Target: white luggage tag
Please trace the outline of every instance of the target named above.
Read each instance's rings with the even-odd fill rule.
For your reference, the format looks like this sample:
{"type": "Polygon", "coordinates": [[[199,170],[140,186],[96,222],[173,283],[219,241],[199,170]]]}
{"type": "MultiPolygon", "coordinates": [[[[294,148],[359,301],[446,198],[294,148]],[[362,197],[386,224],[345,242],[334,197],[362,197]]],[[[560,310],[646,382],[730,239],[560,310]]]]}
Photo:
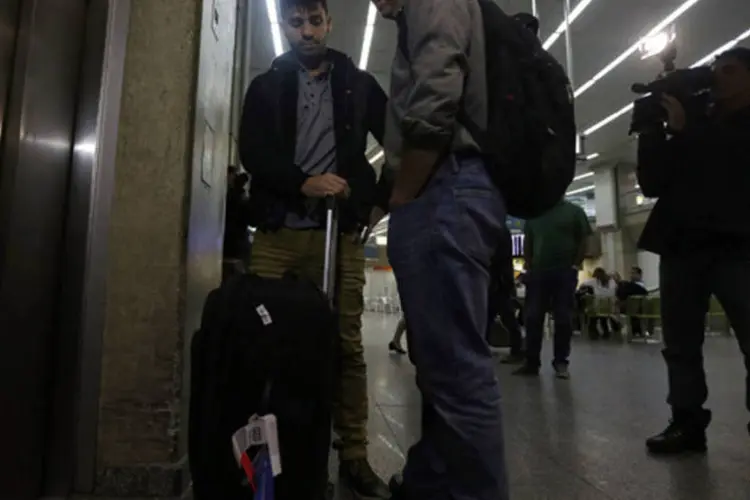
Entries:
{"type": "Polygon", "coordinates": [[[256,311],[260,318],[264,326],[268,326],[273,322],[270,314],[266,307],[262,303],[256,307],[256,311]]]}
{"type": "Polygon", "coordinates": [[[281,459],[278,436],[277,420],[274,414],[268,414],[260,417],[260,427],[262,427],[262,435],[268,450],[271,462],[271,469],[274,477],[278,476],[282,471],[281,459]]]}

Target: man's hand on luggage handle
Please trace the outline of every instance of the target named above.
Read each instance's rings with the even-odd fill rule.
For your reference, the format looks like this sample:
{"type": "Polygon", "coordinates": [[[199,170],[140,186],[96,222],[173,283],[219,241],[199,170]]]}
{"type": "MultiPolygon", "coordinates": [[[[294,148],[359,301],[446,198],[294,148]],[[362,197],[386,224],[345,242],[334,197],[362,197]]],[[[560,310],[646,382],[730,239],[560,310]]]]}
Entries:
{"type": "Polygon", "coordinates": [[[304,195],[310,198],[324,198],[328,196],[335,196],[341,198],[348,198],[350,194],[350,189],[346,180],[332,173],[328,173],[309,177],[302,186],[301,190],[304,195]]]}

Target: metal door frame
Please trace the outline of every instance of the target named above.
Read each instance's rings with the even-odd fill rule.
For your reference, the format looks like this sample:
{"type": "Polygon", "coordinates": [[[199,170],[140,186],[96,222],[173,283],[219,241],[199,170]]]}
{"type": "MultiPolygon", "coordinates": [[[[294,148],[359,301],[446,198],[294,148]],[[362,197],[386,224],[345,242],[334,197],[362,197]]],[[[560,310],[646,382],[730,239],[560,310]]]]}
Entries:
{"type": "Polygon", "coordinates": [[[114,193],[115,171],[122,90],[131,5],[131,0],[89,0],[86,29],[86,41],[83,59],[72,162],[65,242],[65,263],[61,309],[62,338],[76,348],[69,355],[77,369],[62,392],[74,395],[75,404],[69,421],[71,438],[67,450],[70,454],[72,489],[78,493],[92,493],[96,484],[98,423],[102,365],[102,338],[105,326],[107,265],[111,202],[114,193]]]}

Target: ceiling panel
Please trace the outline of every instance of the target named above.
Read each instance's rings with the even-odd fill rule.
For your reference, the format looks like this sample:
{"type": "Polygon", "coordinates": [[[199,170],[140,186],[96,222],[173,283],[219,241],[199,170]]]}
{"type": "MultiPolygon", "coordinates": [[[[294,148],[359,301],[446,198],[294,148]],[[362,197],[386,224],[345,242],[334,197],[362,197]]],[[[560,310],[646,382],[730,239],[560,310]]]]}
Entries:
{"type": "MultiPolygon", "coordinates": [[[[583,84],[681,4],[684,0],[594,0],[573,25],[571,35],[574,57],[574,80],[577,85],[583,84]]],[[[680,51],[678,64],[689,65],[750,27],[750,0],[701,0],[675,23],[680,51]]],[[[629,90],[633,82],[650,80],[661,70],[657,59],[642,61],[637,54],[629,58],[578,99],[577,106],[579,126],[584,129],[632,101],[633,97],[629,90]]],[[[331,46],[347,53],[358,63],[369,1],[365,0],[328,0],[335,26],[330,41],[331,46]]],[[[369,67],[384,88],[388,88],[390,67],[396,48],[396,32],[394,23],[379,19],[375,29],[369,67]]],[[[251,0],[255,8],[252,63],[257,72],[266,69],[272,60],[273,51],[264,0],[251,0]]],[[[587,151],[603,152],[627,142],[628,116],[624,117],[595,133],[587,141],[587,151]]],[[[537,0],[543,40],[563,21],[563,0],[537,0]]],[[[531,0],[496,0],[508,12],[531,11],[531,0]]],[[[561,38],[550,50],[561,62],[565,63],[565,36],[561,38]]],[[[573,9],[581,0],[571,0],[573,9]]]]}

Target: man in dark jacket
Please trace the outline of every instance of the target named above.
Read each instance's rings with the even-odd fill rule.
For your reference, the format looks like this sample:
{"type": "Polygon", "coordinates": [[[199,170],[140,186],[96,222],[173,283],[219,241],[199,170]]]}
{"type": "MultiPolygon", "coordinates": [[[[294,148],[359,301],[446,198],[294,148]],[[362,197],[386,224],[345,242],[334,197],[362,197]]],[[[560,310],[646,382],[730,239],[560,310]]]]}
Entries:
{"type": "MultiPolygon", "coordinates": [[[[648,450],[656,453],[675,454],[706,449],[706,430],[711,418],[710,410],[702,408],[708,396],[702,354],[705,319],[711,296],[715,295],[721,303],[734,329],[745,359],[746,368],[750,369],[750,295],[746,290],[750,275],[750,147],[750,49],[735,48],[719,56],[715,64],[714,106],[708,117],[688,116],[683,105],[671,96],[664,96],[663,105],[669,114],[667,131],[656,131],[640,136],[638,177],[645,196],[659,198],[641,237],[640,247],[661,255],[660,271],[661,311],[669,387],[668,401],[673,411],[672,421],[665,431],[647,441],[648,450]]],[[[747,391],[747,406],[750,411],[750,376],[747,391]]]]}
{"type": "Polygon", "coordinates": [[[242,162],[251,175],[251,208],[253,225],[257,227],[252,250],[251,271],[266,277],[279,277],[290,271],[321,281],[325,242],[324,197],[337,197],[340,209],[339,228],[341,232],[338,261],[338,307],[340,315],[340,341],[341,363],[334,412],[334,427],[339,439],[335,445],[339,452],[341,483],[359,497],[380,498],[389,496],[387,486],[373,471],[367,460],[367,425],[368,411],[367,382],[361,332],[365,260],[363,247],[354,237],[361,224],[367,224],[376,199],[376,174],[365,155],[368,132],[382,142],[387,97],[373,77],[357,68],[346,55],[327,48],[326,40],[331,28],[331,20],[325,0],[281,0],[282,27],[293,50],[275,59],[271,69],[253,81],[247,93],[241,125],[239,146],[242,162]]]}

